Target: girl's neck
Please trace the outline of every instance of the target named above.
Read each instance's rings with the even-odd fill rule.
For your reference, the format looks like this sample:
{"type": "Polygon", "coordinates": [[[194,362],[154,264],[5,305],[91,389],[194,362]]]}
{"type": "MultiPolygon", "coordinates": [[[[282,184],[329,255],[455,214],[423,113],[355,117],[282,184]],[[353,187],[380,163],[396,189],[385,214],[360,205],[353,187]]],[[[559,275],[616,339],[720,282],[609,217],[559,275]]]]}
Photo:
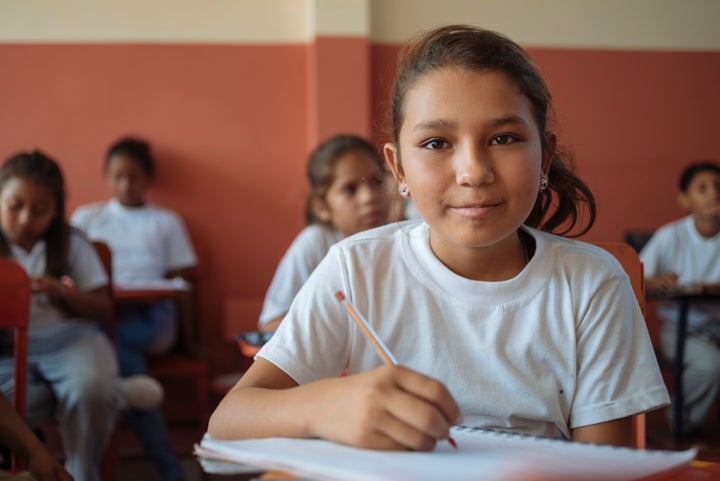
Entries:
{"type": "Polygon", "coordinates": [[[433,240],[433,233],[431,229],[430,246],[437,258],[447,267],[455,273],[468,279],[489,282],[496,282],[508,280],[517,276],[525,267],[534,254],[535,246],[533,237],[519,229],[517,233],[496,244],[485,247],[468,247],[456,246],[452,249],[436,249],[433,240]]]}

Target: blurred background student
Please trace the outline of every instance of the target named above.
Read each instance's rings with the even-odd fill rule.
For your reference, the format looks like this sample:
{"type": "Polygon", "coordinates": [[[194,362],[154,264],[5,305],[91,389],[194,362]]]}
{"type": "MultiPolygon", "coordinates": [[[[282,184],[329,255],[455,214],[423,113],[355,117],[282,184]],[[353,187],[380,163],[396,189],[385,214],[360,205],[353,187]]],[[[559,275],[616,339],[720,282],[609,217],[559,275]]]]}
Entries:
{"type": "MultiPolygon", "coordinates": [[[[94,240],[100,240],[108,244],[112,252],[113,266],[113,281],[118,285],[130,286],[142,282],[175,279],[180,286],[192,282],[195,276],[197,260],[190,238],[180,217],[174,211],[147,203],[146,194],[155,173],[155,165],[148,142],[135,138],[123,138],[111,145],[106,155],[104,167],[107,182],[113,195],[111,200],[79,207],[71,217],[71,222],[94,240]]],[[[178,312],[176,299],[164,299],[153,303],[122,305],[116,309],[116,329],[120,370],[123,375],[147,373],[147,356],[161,355],[170,351],[176,343],[179,315],[190,315],[190,312],[178,312]]],[[[163,480],[184,479],[184,474],[174,451],[160,409],[126,411],[128,422],[163,480]]],[[[184,301],[185,311],[191,310],[184,301]]]]}
{"type": "Polygon", "coordinates": [[[375,146],[363,138],[353,135],[336,135],[325,140],[311,153],[307,166],[307,174],[311,190],[306,205],[305,218],[307,226],[300,232],[281,259],[265,297],[258,325],[261,331],[270,332],[276,329],[288,311],[294,297],[333,244],[344,238],[362,231],[388,223],[391,210],[397,211],[402,209],[391,209],[392,199],[386,186],[389,179],[385,165],[375,146]]]}
{"type": "MultiPolygon", "coordinates": [[[[661,291],[679,287],[698,285],[720,288],[720,164],[712,161],[700,161],[687,166],[680,176],[678,201],[681,207],[688,212],[688,216],[661,226],[639,254],[644,265],[647,291],[661,291]]],[[[683,423],[686,439],[691,440],[705,435],[702,431],[707,416],[717,398],[720,387],[720,303],[709,301],[694,301],[689,307],[687,335],[685,347],[683,380],[684,396],[684,416],[683,423]]],[[[670,360],[674,360],[678,309],[677,302],[663,301],[658,304],[658,316],[662,319],[661,342],[663,356],[670,360]]]]}
{"type": "MultiPolygon", "coordinates": [[[[100,460],[112,433],[117,411],[128,407],[149,408],[159,404],[163,394],[158,384],[146,376],[134,376],[119,380],[116,354],[109,340],[97,327],[97,321],[106,321],[111,311],[111,302],[106,273],[94,247],[81,232],[70,227],[65,220],[65,192],[63,176],[57,163],[39,151],[16,153],[0,167],[0,257],[12,258],[24,268],[31,280],[32,292],[28,336],[27,420],[32,427],[39,427],[53,418],[57,419],[66,457],[65,466],[77,481],[100,481],[100,460]]],[[[14,389],[12,344],[3,335],[0,339],[0,390],[9,397],[14,389]]]]}

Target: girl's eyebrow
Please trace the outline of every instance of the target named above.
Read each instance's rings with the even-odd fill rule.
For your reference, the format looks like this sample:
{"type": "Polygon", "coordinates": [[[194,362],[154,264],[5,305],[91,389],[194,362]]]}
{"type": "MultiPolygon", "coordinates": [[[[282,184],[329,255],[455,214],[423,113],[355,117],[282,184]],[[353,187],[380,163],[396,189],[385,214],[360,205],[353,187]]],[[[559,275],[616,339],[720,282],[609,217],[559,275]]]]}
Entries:
{"type": "MultiPolygon", "coordinates": [[[[524,117],[516,115],[509,115],[503,117],[495,118],[490,120],[485,123],[486,126],[493,128],[509,125],[519,125],[524,126],[528,125],[528,121],[524,117]]],[[[433,120],[422,121],[415,125],[412,130],[417,131],[431,130],[445,128],[452,128],[457,124],[451,120],[443,119],[431,119],[433,120]]]]}

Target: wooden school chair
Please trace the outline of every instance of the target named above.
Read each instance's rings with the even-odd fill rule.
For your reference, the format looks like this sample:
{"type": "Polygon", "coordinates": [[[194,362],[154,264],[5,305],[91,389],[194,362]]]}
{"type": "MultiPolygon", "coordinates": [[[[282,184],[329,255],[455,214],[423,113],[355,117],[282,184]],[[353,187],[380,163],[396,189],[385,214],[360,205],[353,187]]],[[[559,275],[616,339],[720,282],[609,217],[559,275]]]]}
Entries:
{"type": "MultiPolygon", "coordinates": [[[[187,315],[178,319],[178,335],[176,343],[171,352],[163,356],[149,359],[149,375],[156,379],[165,387],[167,392],[180,385],[191,385],[194,401],[193,408],[188,410],[188,400],[184,397],[167,396],[164,407],[168,424],[178,419],[185,420],[189,412],[197,435],[202,436],[206,431],[209,418],[209,365],[207,360],[199,355],[197,326],[199,319],[198,311],[197,280],[202,277],[203,267],[207,261],[207,255],[203,246],[193,239],[193,247],[198,258],[197,275],[190,292],[177,292],[174,299],[178,305],[178,310],[183,309],[187,315]]],[[[187,391],[183,388],[183,394],[187,391]]]]}
{"type": "MultiPolygon", "coordinates": [[[[24,269],[14,261],[6,258],[0,258],[0,328],[13,330],[14,382],[13,405],[24,422],[26,418],[27,372],[27,353],[30,300],[31,293],[30,280],[24,269]]],[[[11,458],[12,471],[22,470],[25,464],[12,453],[11,458]]]]}
{"type": "MultiPolygon", "coordinates": [[[[636,250],[626,243],[616,242],[596,242],[594,244],[608,251],[616,257],[629,277],[635,295],[644,318],[645,316],[645,287],[643,266],[636,250]]],[[[646,449],[646,417],[645,412],[637,415],[633,416],[633,447],[640,449],[646,449]]]]}

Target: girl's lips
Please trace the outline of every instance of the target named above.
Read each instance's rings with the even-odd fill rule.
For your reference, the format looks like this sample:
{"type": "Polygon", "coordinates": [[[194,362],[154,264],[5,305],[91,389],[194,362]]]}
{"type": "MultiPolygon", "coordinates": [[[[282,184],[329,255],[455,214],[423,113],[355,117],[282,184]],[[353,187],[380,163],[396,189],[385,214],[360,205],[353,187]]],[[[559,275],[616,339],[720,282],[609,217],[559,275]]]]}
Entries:
{"type": "Polygon", "coordinates": [[[450,208],[455,212],[463,216],[468,217],[479,218],[486,217],[494,212],[500,204],[473,204],[475,205],[456,206],[450,208]]]}

